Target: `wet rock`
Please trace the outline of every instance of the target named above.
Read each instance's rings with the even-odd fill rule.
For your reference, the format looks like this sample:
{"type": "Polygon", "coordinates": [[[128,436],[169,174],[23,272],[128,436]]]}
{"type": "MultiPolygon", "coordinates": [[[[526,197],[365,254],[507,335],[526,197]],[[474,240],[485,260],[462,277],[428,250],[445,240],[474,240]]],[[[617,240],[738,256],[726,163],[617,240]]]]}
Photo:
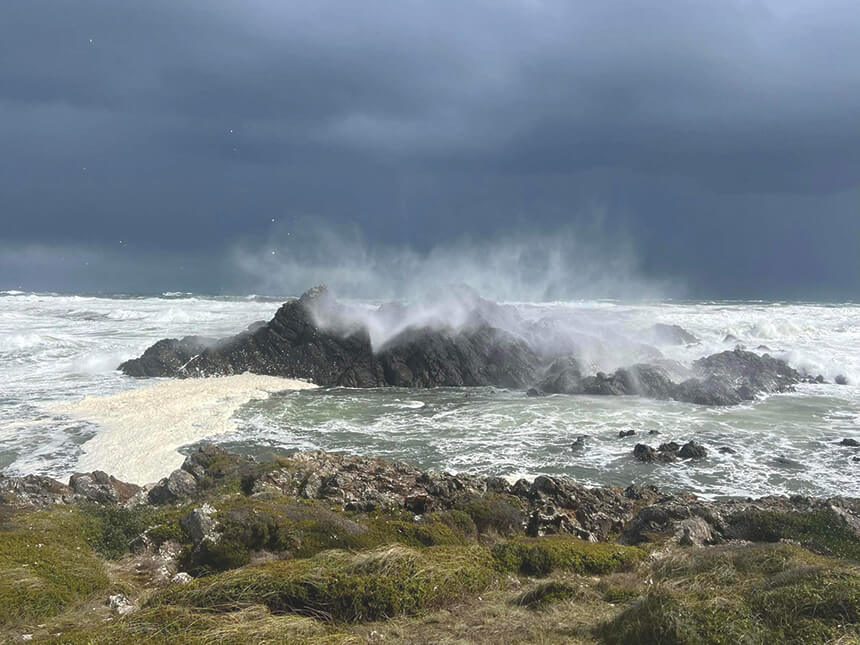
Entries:
{"type": "MultiPolygon", "coordinates": [[[[584,338],[562,343],[564,334],[545,321],[527,322],[514,310],[485,300],[466,290],[448,294],[466,314],[464,323],[453,330],[446,325],[408,326],[379,349],[371,346],[369,324],[349,306],[338,302],[323,288],[313,288],[297,300],[285,303],[268,323],[253,326],[235,336],[217,341],[196,337],[161,340],[139,357],[119,366],[128,375],[189,377],[251,373],[305,379],[324,386],[375,387],[497,386],[527,391],[528,396],[544,393],[604,395],[635,395],[658,399],[671,399],[706,405],[733,405],[762,393],[788,391],[801,376],[780,360],[738,349],[699,359],[690,371],[675,362],[665,360],[657,348],[629,342],[630,355],[653,363],[637,363],[608,374],[585,375],[575,352],[586,352],[595,341],[584,338]],[[547,344],[545,331],[558,341],[547,344]]],[[[691,342],[696,338],[674,325],[656,325],[651,331],[666,342],[691,342]]],[[[392,325],[409,319],[410,308],[400,305],[380,308],[374,315],[392,325]]]]}
{"type": "Polygon", "coordinates": [[[537,387],[541,392],[553,394],[582,394],[582,372],[578,361],[574,357],[568,356],[553,361],[547,369],[542,380],[537,387]]]}
{"type": "Polygon", "coordinates": [[[725,454],[736,454],[736,450],[730,447],[726,446],[723,446],[718,449],[718,453],[725,454]]]}
{"type": "Polygon", "coordinates": [[[673,452],[659,451],[646,444],[637,444],[634,448],[633,455],[636,460],[645,463],[668,463],[676,460],[676,456],[673,452]]]}
{"type": "Polygon", "coordinates": [[[852,438],[843,438],[839,443],[840,446],[847,447],[860,447],[860,442],[852,438]]]}
{"type": "Polygon", "coordinates": [[[522,389],[535,382],[539,365],[539,358],[522,339],[487,322],[487,318],[506,315],[503,308],[468,292],[449,295],[461,299],[463,309],[472,312],[468,322],[456,332],[430,327],[410,327],[388,341],[383,349],[374,353],[368,329],[353,316],[349,307],[336,301],[323,286],[308,290],[300,299],[285,303],[265,326],[210,344],[193,343],[186,339],[161,341],[146,351],[142,357],[122,364],[119,368],[126,374],[137,376],[176,376],[185,377],[238,374],[248,371],[259,374],[305,379],[324,386],[368,387],[386,386],[419,387],[450,386],[497,386],[522,389]]]}
{"type": "Polygon", "coordinates": [[[649,436],[650,435],[657,435],[661,434],[660,430],[652,429],[648,431],[649,436]]]}
{"type": "Polygon", "coordinates": [[[587,435],[583,435],[578,437],[571,445],[571,449],[578,451],[584,449],[586,445],[586,441],[588,437],[587,435]]]}
{"type": "Polygon", "coordinates": [[[785,455],[778,455],[772,459],[772,463],[775,465],[786,467],[793,469],[800,470],[805,468],[804,465],[797,461],[784,456],[785,455]]]}
{"type": "Polygon", "coordinates": [[[678,452],[678,456],[683,459],[701,459],[707,457],[707,451],[705,447],[695,441],[689,441],[681,447],[678,452]]]}
{"type": "Polygon", "coordinates": [[[176,376],[184,374],[188,369],[189,364],[210,347],[216,345],[217,339],[197,336],[190,336],[179,339],[165,339],[159,341],[147,349],[141,357],[124,362],[118,368],[128,376],[139,377],[166,376],[176,376]]]}
{"type": "Polygon", "coordinates": [[[534,388],[529,388],[526,392],[527,397],[539,397],[543,395],[538,389],[534,388]]]}
{"type": "Polygon", "coordinates": [[[180,525],[184,531],[188,534],[195,546],[205,541],[213,542],[214,543],[219,541],[220,537],[218,530],[218,523],[214,517],[215,509],[207,503],[198,508],[193,509],[190,513],[180,519],[180,525]]]}
{"type": "Polygon", "coordinates": [[[70,478],[70,488],[78,495],[86,500],[102,504],[111,504],[124,503],[133,497],[141,490],[139,486],[121,481],[101,471],[94,471],[90,473],[75,473],[70,478]]]}
{"type": "Polygon", "coordinates": [[[846,385],[848,384],[848,380],[846,376],[842,374],[835,376],[834,382],[835,384],[842,385],[846,385]]]}
{"type": "Polygon", "coordinates": [[[618,436],[620,438],[625,438],[630,436],[634,436],[636,434],[635,430],[629,429],[631,430],[625,430],[619,431],[618,436]]]}
{"type": "Polygon", "coordinates": [[[688,345],[700,342],[698,338],[678,325],[674,324],[670,324],[657,323],[644,332],[648,340],[657,345],[688,345]]]}
{"type": "Polygon", "coordinates": [[[195,478],[188,472],[181,469],[177,469],[172,472],[169,477],[161,479],[149,492],[148,497],[150,503],[157,504],[162,504],[171,503],[194,496],[197,492],[197,484],[195,478]]]}
{"type": "Polygon", "coordinates": [[[670,442],[659,444],[658,451],[660,452],[677,453],[680,449],[681,446],[677,443],[673,441],[670,442]]]}

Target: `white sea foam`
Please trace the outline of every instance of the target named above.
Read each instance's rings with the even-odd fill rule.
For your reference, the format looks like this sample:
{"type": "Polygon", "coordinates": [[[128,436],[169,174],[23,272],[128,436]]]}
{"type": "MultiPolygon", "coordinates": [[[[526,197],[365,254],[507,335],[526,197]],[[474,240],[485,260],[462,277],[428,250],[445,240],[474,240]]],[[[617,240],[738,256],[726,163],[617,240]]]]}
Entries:
{"type": "Polygon", "coordinates": [[[267,398],[272,392],[316,387],[304,381],[247,374],[213,378],[163,381],[153,385],[105,396],[89,396],[78,402],[58,404],[51,409],[56,413],[65,414],[100,425],[96,435],[84,444],[77,466],[80,471],[104,470],[123,480],[141,484],[155,481],[180,466],[183,458],[176,448],[235,429],[233,415],[237,408],[253,399],[267,398]]]}

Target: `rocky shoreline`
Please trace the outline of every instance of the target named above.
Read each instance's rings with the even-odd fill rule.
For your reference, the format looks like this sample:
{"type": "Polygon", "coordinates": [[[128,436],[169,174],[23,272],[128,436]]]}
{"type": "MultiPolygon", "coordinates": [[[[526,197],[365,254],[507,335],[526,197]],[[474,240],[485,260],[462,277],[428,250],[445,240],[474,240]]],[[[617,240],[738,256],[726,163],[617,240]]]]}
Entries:
{"type": "Polygon", "coordinates": [[[730,616],[769,642],[822,642],[856,633],[860,578],[860,499],[770,496],[758,499],[705,500],[690,494],[665,494],[652,487],[586,487],[567,477],[538,476],[532,481],[426,471],[395,461],[314,451],[259,460],[203,444],[186,458],[181,468],[159,481],[140,488],[99,471],[72,475],[68,484],[41,476],[0,477],[0,638],[64,643],[157,642],[246,642],[246,638],[295,643],[421,642],[459,642],[451,611],[475,612],[466,642],[570,642],[555,617],[543,619],[542,607],[580,617],[579,642],[635,643],[640,629],[653,629],[663,642],[719,643],[722,632],[700,622],[706,611],[696,590],[702,567],[730,566],[736,569],[730,616]],[[753,599],[773,586],[775,577],[788,570],[806,571],[791,583],[793,592],[816,599],[839,583],[842,595],[808,619],[821,638],[791,639],[798,617],[761,613],[753,599]],[[677,639],[679,615],[689,622],[677,639]],[[89,624],[92,615],[101,616],[100,627],[89,624]],[[659,600],[668,613],[650,607],[659,600]],[[652,582],[662,578],[670,592],[652,582]]]}
{"type": "MultiPolygon", "coordinates": [[[[316,451],[300,452],[268,462],[232,453],[206,443],[186,458],[181,467],[159,481],[145,486],[125,483],[101,471],[72,474],[68,485],[51,478],[36,475],[0,477],[0,502],[9,505],[38,506],[91,503],[127,507],[185,504],[204,499],[211,487],[228,482],[240,485],[243,494],[252,497],[283,495],[298,499],[322,500],[350,512],[405,511],[417,517],[430,513],[455,509],[473,500],[491,497],[508,500],[513,510],[510,530],[534,537],[565,533],[594,543],[615,537],[625,545],[648,541],[647,534],[657,533],[697,544],[717,544],[745,537],[734,530],[732,517],[751,511],[809,513],[821,508],[834,512],[860,538],[860,499],[837,497],[776,496],[707,500],[688,493],[664,494],[654,487],[586,487],[568,477],[539,475],[531,481],[522,478],[513,483],[502,477],[424,471],[402,462],[316,451]]],[[[681,448],[660,446],[659,452],[638,443],[633,456],[651,462],[653,455],[672,454],[673,458],[701,458],[704,448],[692,440],[681,448]],[[641,445],[650,450],[648,458],[640,458],[641,445]]]]}

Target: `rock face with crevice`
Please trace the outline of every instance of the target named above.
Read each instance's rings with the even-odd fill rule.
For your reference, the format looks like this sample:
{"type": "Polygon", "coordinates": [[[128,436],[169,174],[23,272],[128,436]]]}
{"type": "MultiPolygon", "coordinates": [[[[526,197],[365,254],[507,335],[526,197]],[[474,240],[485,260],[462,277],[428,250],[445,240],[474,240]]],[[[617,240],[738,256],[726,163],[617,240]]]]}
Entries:
{"type": "MultiPolygon", "coordinates": [[[[137,377],[197,377],[252,373],[308,380],[321,386],[382,387],[496,386],[533,392],[596,395],[635,395],[664,400],[670,399],[706,405],[731,405],[753,399],[760,394],[788,391],[803,377],[781,360],[740,349],[718,353],[696,361],[689,370],[662,359],[657,347],[637,346],[636,353],[650,361],[621,368],[610,374],[600,372],[589,375],[576,355],[551,353],[549,347],[561,352],[571,349],[560,339],[539,341],[544,320],[533,323],[519,319],[516,312],[467,292],[456,304],[461,313],[456,325],[441,320],[396,326],[410,319],[410,309],[402,305],[383,305],[370,323],[332,297],[323,286],[308,290],[301,298],[285,303],[267,324],[256,323],[234,337],[218,340],[195,336],[158,341],[140,356],[119,366],[125,374],[137,377]],[[372,341],[372,325],[388,325],[400,330],[375,348],[372,341]],[[682,373],[685,380],[672,380],[682,373]]],[[[663,343],[693,343],[697,339],[677,326],[655,325],[646,334],[663,343]]]]}

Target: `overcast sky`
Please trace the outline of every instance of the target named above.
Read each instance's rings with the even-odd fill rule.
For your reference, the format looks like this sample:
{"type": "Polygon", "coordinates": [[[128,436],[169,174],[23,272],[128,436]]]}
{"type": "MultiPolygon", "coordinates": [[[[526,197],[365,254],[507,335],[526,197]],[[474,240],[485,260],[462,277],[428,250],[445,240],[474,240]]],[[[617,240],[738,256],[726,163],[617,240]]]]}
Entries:
{"type": "MultiPolygon", "coordinates": [[[[263,272],[312,255],[324,281],[327,256],[338,262],[351,244],[383,274],[388,260],[467,252],[464,272],[484,253],[505,254],[518,235],[539,254],[546,240],[578,239],[560,266],[573,272],[617,254],[624,255],[623,281],[630,276],[678,286],[688,297],[860,299],[860,8],[856,0],[690,1],[397,0],[392,2],[111,0],[3,0],[0,26],[0,288],[124,291],[198,290],[211,292],[256,290],[263,272]]],[[[303,288],[281,272],[283,283],[263,286],[285,294],[303,288]]]]}

